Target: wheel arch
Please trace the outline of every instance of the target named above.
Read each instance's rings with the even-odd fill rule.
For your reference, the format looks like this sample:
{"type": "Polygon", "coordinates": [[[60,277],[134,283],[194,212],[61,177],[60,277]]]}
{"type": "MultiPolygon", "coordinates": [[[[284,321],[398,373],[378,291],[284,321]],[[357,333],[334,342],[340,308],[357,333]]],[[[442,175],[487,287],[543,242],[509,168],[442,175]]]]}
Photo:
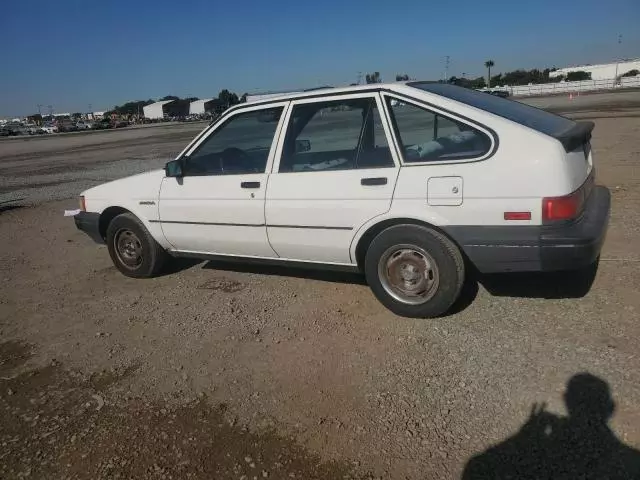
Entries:
{"type": "Polygon", "coordinates": [[[104,210],[100,215],[99,220],[99,232],[103,239],[106,239],[106,233],[109,225],[112,220],[117,216],[124,213],[130,213],[134,216],[136,214],[127,209],[119,206],[110,206],[104,210]]]}
{"type": "Polygon", "coordinates": [[[355,259],[359,269],[363,271],[364,267],[364,260],[369,246],[375,237],[387,228],[397,225],[412,225],[425,227],[438,232],[448,238],[458,249],[467,261],[466,255],[460,244],[442,228],[428,222],[414,218],[406,217],[398,217],[396,218],[388,218],[383,220],[368,227],[358,240],[355,249],[355,259]]]}

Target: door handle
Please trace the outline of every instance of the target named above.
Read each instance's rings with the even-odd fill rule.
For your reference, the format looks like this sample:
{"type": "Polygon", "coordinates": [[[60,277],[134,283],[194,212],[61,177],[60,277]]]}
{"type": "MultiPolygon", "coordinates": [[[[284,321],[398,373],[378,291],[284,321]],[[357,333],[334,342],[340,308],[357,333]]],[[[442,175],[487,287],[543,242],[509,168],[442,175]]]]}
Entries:
{"type": "Polygon", "coordinates": [[[376,185],[386,185],[387,183],[387,177],[375,177],[371,178],[362,178],[361,181],[361,185],[367,185],[371,186],[376,185]]]}
{"type": "Polygon", "coordinates": [[[241,188],[250,189],[255,189],[260,188],[260,182],[254,181],[244,181],[246,182],[241,182],[241,188]]]}

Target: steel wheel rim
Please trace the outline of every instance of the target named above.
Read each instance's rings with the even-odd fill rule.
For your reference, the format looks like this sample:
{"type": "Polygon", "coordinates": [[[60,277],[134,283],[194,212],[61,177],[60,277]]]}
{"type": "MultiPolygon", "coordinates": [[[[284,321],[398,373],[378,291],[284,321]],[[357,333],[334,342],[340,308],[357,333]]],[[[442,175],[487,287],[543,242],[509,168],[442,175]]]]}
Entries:
{"type": "Polygon", "coordinates": [[[386,250],[380,258],[378,265],[378,276],[385,291],[396,300],[409,305],[418,305],[428,302],[437,292],[439,284],[439,271],[436,263],[432,256],[418,246],[407,244],[393,246],[386,250]]]}
{"type": "Polygon", "coordinates": [[[133,231],[124,228],[117,231],[114,237],[114,248],[119,261],[126,268],[133,270],[137,269],[143,263],[143,249],[141,241],[133,231]]]}

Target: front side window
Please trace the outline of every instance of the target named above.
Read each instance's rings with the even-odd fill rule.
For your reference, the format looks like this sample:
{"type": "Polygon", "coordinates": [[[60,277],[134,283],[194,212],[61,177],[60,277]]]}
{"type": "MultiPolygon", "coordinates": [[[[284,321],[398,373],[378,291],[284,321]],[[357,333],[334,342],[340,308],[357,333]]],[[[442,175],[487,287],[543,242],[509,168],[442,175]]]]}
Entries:
{"type": "Polygon", "coordinates": [[[288,126],[279,168],[279,172],[296,172],[393,167],[394,164],[378,110],[375,97],[330,101],[302,104],[294,106],[288,126]]]}
{"type": "Polygon", "coordinates": [[[443,160],[455,160],[480,157],[486,154],[491,148],[491,139],[484,133],[466,124],[420,107],[391,98],[387,98],[387,104],[393,120],[404,157],[405,162],[421,162],[443,160]]]}
{"type": "Polygon", "coordinates": [[[268,109],[241,113],[233,116],[229,119],[200,144],[196,150],[185,161],[185,176],[220,175],[230,175],[256,173],[265,173],[269,153],[283,108],[277,107],[268,109]]]}

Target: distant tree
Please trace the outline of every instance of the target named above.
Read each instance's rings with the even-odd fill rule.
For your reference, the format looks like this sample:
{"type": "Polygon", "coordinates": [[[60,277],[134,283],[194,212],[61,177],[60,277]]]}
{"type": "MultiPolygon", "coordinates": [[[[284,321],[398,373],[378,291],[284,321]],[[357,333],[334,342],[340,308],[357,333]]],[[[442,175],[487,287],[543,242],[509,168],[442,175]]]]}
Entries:
{"type": "Polygon", "coordinates": [[[494,76],[490,78],[490,80],[488,84],[489,87],[493,86],[497,86],[504,83],[503,80],[501,72],[500,74],[494,76]]]}
{"type": "Polygon", "coordinates": [[[479,89],[485,88],[486,86],[486,82],[484,76],[481,76],[471,81],[470,88],[479,89]]]}
{"type": "Polygon", "coordinates": [[[367,84],[381,83],[381,77],[379,72],[373,72],[375,73],[370,73],[366,74],[365,79],[367,84]]]}
{"type": "Polygon", "coordinates": [[[34,114],[27,117],[30,122],[35,123],[39,125],[42,123],[43,119],[42,115],[38,113],[39,114],[34,114]]]}
{"type": "Polygon", "coordinates": [[[406,74],[396,74],[396,81],[407,81],[409,80],[409,76],[406,74]]]}
{"type": "Polygon", "coordinates": [[[154,103],[154,100],[150,99],[145,101],[141,100],[128,102],[120,106],[114,106],[112,112],[116,114],[125,116],[142,114],[144,106],[154,103]]]}
{"type": "Polygon", "coordinates": [[[591,80],[591,72],[581,71],[572,71],[567,73],[566,78],[567,81],[574,81],[591,80]]]}
{"type": "Polygon", "coordinates": [[[227,108],[230,104],[230,98],[231,94],[228,89],[224,89],[219,92],[218,96],[218,100],[227,108]]]}
{"type": "Polygon", "coordinates": [[[495,64],[493,60],[486,60],[484,64],[488,71],[487,80],[488,78],[488,85],[490,88],[491,84],[491,69],[495,64]]]}
{"type": "Polygon", "coordinates": [[[453,76],[447,80],[447,84],[448,83],[471,89],[480,89],[486,87],[486,83],[483,75],[474,79],[470,79],[453,76]]]}
{"type": "Polygon", "coordinates": [[[247,101],[248,93],[244,93],[240,98],[240,103],[245,103],[247,101]]]}
{"type": "Polygon", "coordinates": [[[76,120],[76,121],[81,119],[82,117],[82,113],[76,112],[71,115],[72,120],[76,120]]]}
{"type": "Polygon", "coordinates": [[[177,96],[172,95],[168,95],[160,99],[160,101],[174,100],[178,100],[181,99],[177,96]]]}
{"type": "Polygon", "coordinates": [[[640,74],[640,71],[637,69],[633,69],[621,75],[621,77],[632,77],[636,76],[640,74]]]}

